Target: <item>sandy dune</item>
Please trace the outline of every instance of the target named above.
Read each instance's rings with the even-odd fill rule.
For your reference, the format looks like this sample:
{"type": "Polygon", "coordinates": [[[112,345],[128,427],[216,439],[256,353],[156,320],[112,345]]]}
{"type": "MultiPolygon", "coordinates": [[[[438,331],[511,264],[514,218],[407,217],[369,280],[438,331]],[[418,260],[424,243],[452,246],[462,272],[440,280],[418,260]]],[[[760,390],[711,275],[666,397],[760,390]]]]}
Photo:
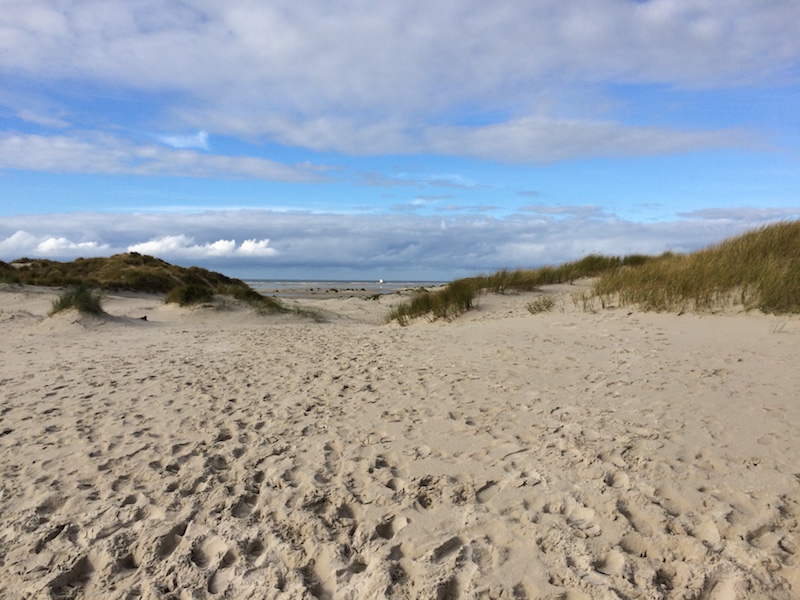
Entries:
{"type": "Polygon", "coordinates": [[[479,309],[452,323],[383,324],[380,317],[397,297],[299,301],[325,311],[326,324],[290,317],[258,317],[244,308],[180,310],[148,297],[110,297],[105,306],[113,318],[89,318],[70,313],[47,318],[52,291],[6,287],[0,295],[0,598],[551,598],[712,598],[800,598],[800,319],[760,315],[663,315],[618,309],[586,314],[575,307],[568,286],[550,290],[559,297],[553,312],[532,316],[526,309],[530,294],[481,298],[479,309]]]}

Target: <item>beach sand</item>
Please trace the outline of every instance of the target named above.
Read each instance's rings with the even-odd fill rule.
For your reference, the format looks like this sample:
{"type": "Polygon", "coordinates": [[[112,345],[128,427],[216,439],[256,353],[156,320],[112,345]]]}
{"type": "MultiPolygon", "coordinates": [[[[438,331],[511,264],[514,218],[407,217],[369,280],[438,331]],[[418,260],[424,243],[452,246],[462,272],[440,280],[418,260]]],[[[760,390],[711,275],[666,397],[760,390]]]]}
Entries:
{"type": "Polygon", "coordinates": [[[578,286],[546,288],[557,299],[553,311],[533,316],[526,308],[533,294],[481,296],[477,309],[450,323],[418,321],[405,328],[381,320],[398,296],[296,300],[319,309],[326,323],[290,316],[260,316],[233,303],[221,309],[165,307],[159,298],[131,295],[106,298],[107,317],[85,317],[71,311],[47,318],[54,290],[5,286],[0,295],[0,598],[411,598],[603,598],[800,598],[800,319],[758,314],[685,315],[645,313],[629,308],[583,312],[571,299],[578,286]]]}

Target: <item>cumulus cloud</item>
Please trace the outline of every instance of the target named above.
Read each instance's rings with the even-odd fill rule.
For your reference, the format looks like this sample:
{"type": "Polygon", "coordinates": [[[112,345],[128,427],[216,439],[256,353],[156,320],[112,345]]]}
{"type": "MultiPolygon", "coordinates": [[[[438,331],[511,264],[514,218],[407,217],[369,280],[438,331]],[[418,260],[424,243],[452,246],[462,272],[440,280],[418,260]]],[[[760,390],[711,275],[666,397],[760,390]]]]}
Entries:
{"type": "Polygon", "coordinates": [[[133,214],[121,215],[97,213],[8,217],[0,217],[0,259],[7,261],[24,256],[67,259],[88,255],[134,251],[159,257],[184,266],[199,265],[239,277],[302,278],[341,278],[448,279],[503,268],[533,267],[576,259],[591,253],[620,255],[636,253],[656,254],[669,250],[685,253],[778,219],[785,213],[778,209],[762,213],[741,209],[739,213],[716,219],[683,218],[655,223],[643,223],[622,219],[591,207],[564,206],[518,213],[503,219],[460,210],[445,217],[404,214],[388,219],[382,214],[319,214],[262,210],[218,211],[195,214],[133,214]]]}
{"type": "Polygon", "coordinates": [[[15,258],[21,258],[26,256],[37,248],[38,244],[37,237],[25,231],[19,230],[8,236],[4,239],[0,239],[0,258],[5,258],[8,260],[15,258]]]}
{"type": "Polygon", "coordinates": [[[88,256],[101,256],[108,253],[111,249],[110,245],[95,241],[83,241],[77,242],[67,237],[61,236],[37,236],[23,230],[19,230],[0,241],[0,256],[12,258],[33,257],[48,257],[52,258],[88,256]]]}
{"type": "Polygon", "coordinates": [[[326,177],[307,165],[296,167],[261,158],[211,155],[190,150],[172,150],[157,146],[137,145],[114,136],[98,133],[89,133],[65,135],[44,135],[0,132],[0,169],[14,169],[38,171],[141,175],[146,176],[218,177],[236,178],[243,177],[267,180],[310,183],[324,181],[326,177]]]}
{"type": "Polygon", "coordinates": [[[240,255],[254,257],[259,257],[274,256],[277,252],[274,248],[268,248],[269,240],[257,240],[254,239],[250,240],[245,240],[237,251],[240,255]]]}
{"type": "Polygon", "coordinates": [[[180,235],[166,236],[153,240],[131,245],[127,249],[127,251],[167,258],[190,259],[198,260],[240,256],[266,258],[276,255],[277,251],[269,246],[269,240],[246,240],[238,247],[235,240],[222,239],[202,244],[196,244],[194,238],[181,234],[180,235]]]}
{"type": "Polygon", "coordinates": [[[39,243],[36,248],[36,252],[44,254],[59,255],[68,254],[97,255],[108,250],[110,246],[96,242],[74,242],[64,237],[49,238],[39,243]]]}

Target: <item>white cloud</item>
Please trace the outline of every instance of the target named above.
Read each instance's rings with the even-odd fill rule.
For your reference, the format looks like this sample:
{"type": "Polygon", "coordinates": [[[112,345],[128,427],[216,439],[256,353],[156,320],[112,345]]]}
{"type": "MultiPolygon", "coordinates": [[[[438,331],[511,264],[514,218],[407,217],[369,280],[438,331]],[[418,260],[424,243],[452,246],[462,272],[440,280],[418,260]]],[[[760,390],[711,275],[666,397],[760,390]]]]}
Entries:
{"type": "MultiPolygon", "coordinates": [[[[429,153],[522,163],[552,162],[580,158],[606,156],[618,157],[658,155],[718,148],[751,147],[763,144],[752,134],[729,129],[715,131],[699,129],[694,130],[659,127],[630,126],[619,122],[587,119],[565,119],[538,116],[509,119],[496,124],[467,126],[449,125],[428,125],[424,121],[402,124],[396,121],[389,124],[360,122],[354,119],[318,119],[305,122],[281,120],[265,131],[282,143],[322,151],[341,151],[356,155],[391,153],[429,153]]],[[[469,188],[470,183],[451,179],[446,175],[437,179],[434,175],[427,184],[469,188]]],[[[386,185],[393,182],[375,178],[370,185],[386,185]]]]}
{"type": "Polygon", "coordinates": [[[541,215],[560,216],[600,217],[607,218],[611,215],[598,206],[590,205],[583,205],[579,206],[567,205],[550,206],[546,205],[530,205],[520,208],[522,212],[541,215]]]}
{"type": "MultiPolygon", "coordinates": [[[[0,256],[10,259],[26,257],[72,257],[101,256],[106,254],[111,250],[111,246],[97,241],[90,241],[76,242],[67,237],[59,236],[35,235],[23,230],[19,230],[0,241],[0,256]]],[[[72,232],[76,237],[80,237],[80,232],[72,232]]]]}
{"type": "Polygon", "coordinates": [[[233,254],[236,250],[236,240],[218,240],[218,241],[199,247],[201,250],[206,252],[208,256],[223,256],[233,254]]]}
{"type": "Polygon", "coordinates": [[[30,253],[35,250],[38,244],[37,237],[25,231],[20,230],[15,232],[4,239],[0,239],[0,258],[4,258],[9,259],[26,257],[30,253]]]}
{"type": "Polygon", "coordinates": [[[84,255],[98,255],[109,250],[108,244],[103,244],[96,242],[74,242],[64,237],[57,238],[49,238],[39,243],[36,247],[36,252],[47,255],[58,255],[78,253],[84,255]]]}
{"type": "Polygon", "coordinates": [[[128,251],[151,255],[156,255],[169,254],[186,250],[188,248],[196,247],[193,239],[184,235],[178,235],[174,236],[166,236],[158,239],[132,245],[128,247],[128,251]]]}
{"type": "Polygon", "coordinates": [[[242,255],[256,257],[261,257],[274,256],[277,252],[275,249],[268,247],[269,240],[257,240],[253,239],[251,240],[245,240],[239,248],[238,253],[242,255]]]}
{"type": "Polygon", "coordinates": [[[128,246],[127,251],[167,258],[188,259],[198,260],[240,256],[253,257],[269,257],[277,254],[276,250],[268,246],[270,240],[245,240],[241,246],[237,246],[236,241],[223,239],[203,244],[197,244],[191,236],[181,235],[166,236],[153,240],[128,246]]]}
{"type": "Polygon", "coordinates": [[[700,209],[692,211],[679,213],[680,217],[692,219],[713,220],[754,221],[764,221],[780,219],[796,219],[800,218],[800,206],[794,207],[755,207],[733,208],[714,208],[700,209]]]}
{"type": "MultiPolygon", "coordinates": [[[[330,117],[305,120],[277,117],[260,119],[258,125],[263,133],[286,145],[302,147],[320,151],[339,151],[354,155],[436,153],[445,155],[523,163],[553,162],[578,158],[609,156],[614,157],[647,156],[699,151],[713,148],[760,147],[765,144],[754,133],[732,129],[707,130],[627,125],[621,122],[591,118],[566,119],[546,115],[512,118],[496,123],[480,125],[427,124],[425,120],[378,122],[369,122],[364,119],[330,117]]],[[[470,182],[450,180],[446,175],[439,179],[434,176],[427,182],[431,185],[469,186],[470,182]]],[[[402,178],[394,182],[372,176],[369,185],[402,184],[402,178]]],[[[232,130],[234,134],[251,135],[249,124],[245,130],[232,130]]],[[[213,121],[215,117],[209,114],[202,117],[213,121]]],[[[228,126],[224,123],[218,123],[223,130],[228,126]]]]}
{"type": "Polygon", "coordinates": [[[69,123],[62,118],[50,115],[42,114],[29,109],[22,109],[17,113],[17,117],[24,121],[50,128],[65,128],[69,126],[69,123]]]}
{"type": "Polygon", "coordinates": [[[172,150],[156,146],[136,145],[116,137],[97,133],[91,133],[51,136],[18,133],[0,132],[0,169],[15,169],[41,171],[161,176],[253,178],[268,180],[298,182],[321,182],[326,178],[317,171],[321,171],[307,165],[295,167],[260,158],[211,155],[190,150],[172,150]]]}
{"type": "Polygon", "coordinates": [[[682,152],[690,152],[710,148],[720,148],[753,145],[757,142],[743,132],[729,131],[687,131],[650,127],[632,127],[613,122],[571,121],[534,118],[523,118],[485,127],[463,127],[441,126],[428,131],[428,146],[437,152],[453,155],[465,155],[483,159],[500,159],[513,162],[547,162],[585,157],[611,156],[616,157],[655,155],[682,152]]]}
{"type": "Polygon", "coordinates": [[[158,139],[163,143],[174,148],[180,149],[195,148],[204,150],[208,150],[208,133],[205,131],[200,131],[193,135],[166,135],[158,136],[158,139]]]}
{"type": "Polygon", "coordinates": [[[477,0],[454,0],[445,4],[413,0],[399,4],[351,0],[330,11],[325,0],[310,0],[301,6],[288,0],[256,4],[244,0],[188,5],[151,0],[132,4],[116,0],[89,0],[60,7],[47,0],[29,0],[4,4],[2,54],[6,65],[25,71],[125,81],[142,89],[157,87],[185,90],[206,98],[238,97],[247,102],[283,107],[294,103],[299,111],[319,108],[319,103],[349,103],[355,111],[379,104],[419,111],[425,96],[436,105],[453,102],[453,95],[475,99],[506,92],[519,99],[549,78],[669,82],[697,86],[756,81],[787,68],[800,52],[793,25],[800,21],[800,9],[794,0],[732,0],[723,10],[708,0],[651,0],[640,4],[624,0],[598,0],[576,4],[553,0],[525,3],[502,0],[488,5],[477,0]]]}
{"type": "Polygon", "coordinates": [[[156,256],[183,266],[198,265],[238,277],[317,278],[345,277],[428,279],[446,279],[504,268],[529,267],[560,263],[594,253],[621,255],[636,253],[657,254],[667,250],[690,251],[784,217],[789,209],[755,209],[745,207],[706,219],[694,216],[656,223],[642,223],[621,219],[594,207],[563,206],[499,219],[464,211],[448,217],[408,214],[392,216],[369,214],[319,214],[260,210],[220,211],[195,214],[132,214],[120,215],[100,213],[0,217],[0,259],[8,261],[25,256],[67,259],[81,256],[133,251],[156,256]]]}
{"type": "MultiPolygon", "coordinates": [[[[347,0],[331,11],[326,0],[255,2],[239,0],[224,2],[167,3],[155,1],[88,0],[60,5],[47,0],[5,1],[0,17],[0,73],[37,81],[86,83],[85,100],[90,101],[96,89],[146,94],[153,104],[168,102],[161,119],[180,119],[180,127],[202,127],[218,133],[275,141],[309,148],[361,154],[437,152],[514,161],[552,161],[579,156],[651,154],[748,143],[735,132],[652,129],[627,125],[609,115],[603,85],[657,84],[666,89],[712,89],[735,86],[781,85],[795,81],[800,45],[795,26],[800,20],[800,4],[795,0],[733,0],[721,6],[708,0],[599,0],[575,2],[540,0],[536,2],[455,0],[444,3],[419,0],[396,3],[347,0]],[[465,125],[456,116],[494,116],[493,124],[465,125]]],[[[205,139],[201,134],[161,138],[176,149],[205,148],[205,139]]],[[[167,157],[155,157],[167,165],[152,170],[174,173],[167,157]]]]}

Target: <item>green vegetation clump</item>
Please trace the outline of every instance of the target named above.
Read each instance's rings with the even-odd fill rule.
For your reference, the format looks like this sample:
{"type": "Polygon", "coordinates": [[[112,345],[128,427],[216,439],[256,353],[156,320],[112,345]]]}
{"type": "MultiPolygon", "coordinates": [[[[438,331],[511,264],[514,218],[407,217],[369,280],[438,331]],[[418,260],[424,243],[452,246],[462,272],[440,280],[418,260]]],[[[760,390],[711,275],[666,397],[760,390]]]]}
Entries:
{"type": "Polygon", "coordinates": [[[396,320],[402,325],[406,325],[411,319],[422,316],[430,316],[431,320],[436,319],[451,319],[471,308],[477,291],[472,281],[465,279],[453,281],[443,288],[432,291],[422,291],[414,294],[409,302],[394,307],[386,317],[387,323],[396,320]]]}
{"type": "Polygon", "coordinates": [[[528,311],[532,314],[537,314],[550,311],[555,305],[555,300],[550,296],[542,296],[527,304],[528,311]]]}
{"type": "Polygon", "coordinates": [[[758,309],[766,313],[800,313],[800,221],[790,221],[763,227],[686,256],[668,253],[631,269],[615,269],[603,274],[593,287],[593,293],[606,304],[613,304],[615,299],[620,305],[634,304],[645,310],[668,311],[701,310],[713,310],[739,303],[747,310],[758,309]]]}
{"type": "Polygon", "coordinates": [[[82,283],[63,292],[53,301],[51,310],[49,314],[53,315],[59,312],[70,309],[76,309],[81,313],[86,314],[99,315],[103,313],[102,304],[102,294],[97,290],[93,290],[82,283]]]}
{"type": "Polygon", "coordinates": [[[0,260],[0,283],[13,284],[20,284],[20,279],[16,272],[16,269],[10,265],[0,260]]]}
{"type": "Polygon", "coordinates": [[[254,307],[258,312],[263,314],[272,313],[281,313],[298,312],[288,308],[276,298],[262,295],[252,288],[242,283],[242,285],[235,285],[219,286],[216,290],[217,294],[230,296],[238,300],[246,303],[254,307]]]}
{"type": "Polygon", "coordinates": [[[161,294],[165,294],[177,286],[188,284],[199,284],[214,288],[221,285],[247,285],[242,282],[208,270],[196,267],[185,268],[170,264],[158,258],[135,253],[116,254],[110,257],[82,258],[66,263],[44,259],[31,259],[25,258],[15,261],[11,266],[13,273],[18,277],[19,283],[56,287],[73,286],[81,284],[104,290],[132,291],[161,294]]]}
{"type": "Polygon", "coordinates": [[[276,299],[263,296],[242,281],[198,267],[185,268],[170,264],[157,258],[132,252],[104,258],[81,258],[65,263],[44,259],[20,259],[10,264],[0,261],[0,282],[57,287],[81,287],[103,290],[144,292],[165,295],[165,301],[178,303],[182,306],[212,302],[215,296],[226,295],[248,303],[261,313],[292,312],[276,299]]]}
{"type": "Polygon", "coordinates": [[[501,294],[512,291],[536,291],[542,285],[572,282],[578,279],[598,275],[606,270],[621,267],[630,263],[646,262],[647,257],[609,257],[592,254],[578,261],[563,264],[555,267],[549,266],[538,269],[501,270],[493,274],[477,276],[453,281],[443,288],[431,291],[425,290],[414,295],[409,302],[394,307],[386,317],[387,322],[396,321],[403,326],[414,318],[425,317],[431,320],[438,319],[452,319],[472,308],[475,297],[482,293],[490,293],[501,294]]]}
{"type": "Polygon", "coordinates": [[[164,299],[164,303],[176,303],[182,306],[186,306],[213,302],[214,296],[214,291],[211,287],[195,284],[184,284],[172,288],[166,295],[164,299]]]}

